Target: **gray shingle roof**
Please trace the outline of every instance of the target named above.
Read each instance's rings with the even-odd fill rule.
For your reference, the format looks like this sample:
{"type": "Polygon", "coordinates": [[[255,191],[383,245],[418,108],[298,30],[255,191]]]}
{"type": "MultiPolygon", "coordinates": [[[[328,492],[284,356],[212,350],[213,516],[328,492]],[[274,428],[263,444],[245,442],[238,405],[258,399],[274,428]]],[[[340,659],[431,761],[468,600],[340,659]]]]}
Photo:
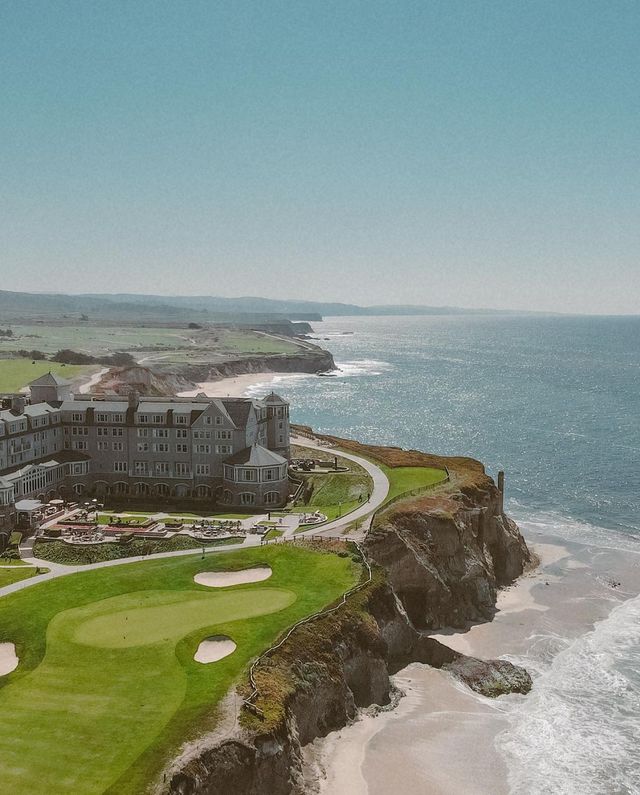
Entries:
{"type": "Polygon", "coordinates": [[[30,386],[55,386],[70,385],[70,382],[53,373],[50,372],[43,375],[28,384],[30,386]]]}
{"type": "Polygon", "coordinates": [[[225,464],[251,466],[260,467],[282,465],[283,463],[287,463],[285,458],[274,452],[260,445],[254,445],[238,452],[225,461],[225,464]]]}

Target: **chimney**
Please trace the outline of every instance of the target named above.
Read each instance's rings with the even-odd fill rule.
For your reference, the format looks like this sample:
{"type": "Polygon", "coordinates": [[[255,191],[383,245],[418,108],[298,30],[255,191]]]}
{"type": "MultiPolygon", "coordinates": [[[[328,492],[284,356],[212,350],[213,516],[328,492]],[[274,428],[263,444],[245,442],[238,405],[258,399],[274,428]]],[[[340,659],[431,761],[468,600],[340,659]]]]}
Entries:
{"type": "Polygon", "coordinates": [[[131,389],[128,394],[128,404],[130,408],[135,410],[137,408],[139,401],[139,394],[135,389],[131,389]]]}
{"type": "Polygon", "coordinates": [[[23,396],[13,396],[11,400],[11,411],[16,415],[22,415],[24,412],[26,401],[23,396]]]}

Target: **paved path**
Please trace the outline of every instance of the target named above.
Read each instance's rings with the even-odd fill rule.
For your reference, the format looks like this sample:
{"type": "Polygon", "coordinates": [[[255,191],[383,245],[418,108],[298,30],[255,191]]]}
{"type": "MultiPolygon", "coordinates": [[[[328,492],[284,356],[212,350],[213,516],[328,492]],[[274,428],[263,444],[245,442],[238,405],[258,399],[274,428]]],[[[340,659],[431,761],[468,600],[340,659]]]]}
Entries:
{"type": "MultiPolygon", "coordinates": [[[[296,534],[296,537],[324,535],[330,537],[339,537],[360,540],[367,532],[374,512],[386,499],[389,489],[389,482],[383,471],[376,465],[360,457],[340,451],[339,455],[362,466],[372,478],[373,486],[369,500],[360,507],[338,519],[296,534]],[[357,532],[345,534],[345,529],[355,521],[363,520],[357,532]]],[[[143,561],[189,555],[202,555],[202,546],[191,550],[180,550],[99,562],[85,565],[64,565],[28,556],[22,558],[26,563],[50,570],[46,574],[38,575],[0,588],[0,597],[48,580],[80,572],[143,561]]],[[[238,550],[248,547],[255,547],[261,545],[261,536],[249,534],[242,543],[218,546],[206,549],[206,554],[218,553],[238,550]]],[[[301,446],[336,454],[334,449],[301,437],[292,437],[292,443],[301,446]]],[[[34,544],[31,537],[21,548],[21,552],[30,552],[34,544]]],[[[286,536],[292,535],[287,531],[286,536]]]]}
{"type": "Polygon", "coordinates": [[[326,447],[315,441],[311,441],[302,437],[291,437],[291,443],[296,445],[319,450],[348,459],[358,464],[365,469],[372,479],[373,485],[369,500],[360,507],[344,516],[330,522],[308,530],[299,532],[296,536],[317,535],[339,536],[346,538],[361,539],[367,532],[374,512],[386,500],[389,490],[389,481],[385,474],[378,466],[363,458],[343,451],[337,452],[334,448],[326,447]],[[348,534],[344,533],[346,527],[355,521],[364,519],[357,532],[348,534]]]}

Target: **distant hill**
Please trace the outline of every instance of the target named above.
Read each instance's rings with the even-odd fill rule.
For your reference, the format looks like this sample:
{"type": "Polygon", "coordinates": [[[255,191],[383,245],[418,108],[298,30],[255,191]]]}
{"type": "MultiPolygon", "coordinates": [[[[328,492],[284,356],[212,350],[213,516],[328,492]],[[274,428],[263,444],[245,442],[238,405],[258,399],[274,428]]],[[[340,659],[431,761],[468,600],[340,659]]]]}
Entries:
{"type": "Polygon", "coordinates": [[[346,303],[285,299],[272,299],[250,296],[229,298],[217,296],[174,296],[170,298],[163,296],[120,293],[104,295],[98,294],[87,294],[90,299],[98,298],[115,302],[127,302],[136,301],[151,305],[170,303],[175,306],[187,307],[214,312],[273,313],[282,315],[292,319],[314,319],[310,316],[407,315],[493,314],[516,314],[509,310],[473,309],[454,307],[438,307],[419,305],[378,305],[364,306],[346,303]]]}
{"type": "Polygon", "coordinates": [[[164,296],[121,293],[117,294],[94,293],[73,295],[0,291],[0,321],[21,318],[35,318],[80,319],[84,313],[93,321],[102,319],[115,321],[129,317],[138,320],[177,322],[198,321],[213,322],[262,323],[278,320],[319,320],[325,316],[515,314],[506,310],[470,309],[455,307],[435,307],[419,305],[385,305],[363,306],[345,303],[250,297],[229,298],[214,296],[164,296]]]}

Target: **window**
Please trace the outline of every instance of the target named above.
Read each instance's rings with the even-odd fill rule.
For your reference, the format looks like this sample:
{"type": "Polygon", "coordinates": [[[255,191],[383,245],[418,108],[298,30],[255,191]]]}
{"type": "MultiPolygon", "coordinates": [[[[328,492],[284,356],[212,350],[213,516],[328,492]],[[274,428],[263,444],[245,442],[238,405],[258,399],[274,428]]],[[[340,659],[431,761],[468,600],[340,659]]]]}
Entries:
{"type": "Polygon", "coordinates": [[[211,425],[212,423],[212,419],[210,416],[206,416],[204,419],[204,423],[208,425],[211,425]]]}
{"type": "Polygon", "coordinates": [[[250,492],[245,492],[240,494],[240,501],[242,505],[253,505],[255,502],[255,495],[250,492]]]}
{"type": "Polygon", "coordinates": [[[97,430],[97,436],[99,437],[103,437],[109,435],[109,429],[104,427],[98,427],[97,430]]]}
{"type": "Polygon", "coordinates": [[[280,496],[278,492],[272,491],[266,493],[264,501],[266,505],[271,505],[280,502],[280,496]]]}
{"type": "Polygon", "coordinates": [[[154,452],[164,453],[168,453],[169,451],[169,444],[160,442],[154,444],[153,447],[154,452]]]}
{"type": "Polygon", "coordinates": [[[186,444],[181,443],[176,445],[176,452],[179,453],[188,453],[188,445],[186,444]]]}
{"type": "Polygon", "coordinates": [[[174,415],[175,423],[180,425],[184,425],[188,424],[188,415],[184,414],[176,414],[178,415],[174,415]]]}
{"type": "Polygon", "coordinates": [[[123,442],[119,441],[114,441],[112,445],[113,452],[114,451],[122,452],[124,450],[124,446],[123,442]]]}
{"type": "Polygon", "coordinates": [[[96,416],[96,421],[102,423],[107,423],[109,420],[109,415],[105,413],[97,413],[96,416]]]}
{"type": "Polygon", "coordinates": [[[211,437],[211,432],[209,431],[195,431],[194,434],[194,438],[197,439],[210,439],[211,437]]]}
{"type": "Polygon", "coordinates": [[[153,415],[153,420],[152,420],[155,424],[159,424],[163,423],[164,419],[164,415],[160,414],[155,414],[157,415],[153,415]]]}
{"type": "Polygon", "coordinates": [[[220,416],[216,416],[215,419],[215,424],[218,425],[222,425],[223,423],[223,418],[220,416]]]}
{"type": "Polygon", "coordinates": [[[112,434],[113,436],[122,437],[124,432],[124,428],[112,428],[112,434]]]}
{"type": "Polygon", "coordinates": [[[210,464],[196,464],[196,475],[205,476],[210,474],[210,464]]]}
{"type": "Polygon", "coordinates": [[[256,471],[252,469],[240,469],[240,475],[239,480],[242,481],[255,482],[257,479],[256,475],[257,475],[256,471]]]}
{"type": "Polygon", "coordinates": [[[176,475],[183,476],[190,474],[190,467],[188,463],[182,462],[176,462],[175,467],[176,475]]]}
{"type": "Polygon", "coordinates": [[[155,462],[155,471],[156,475],[169,475],[169,462],[155,462]]]}
{"type": "Polygon", "coordinates": [[[147,442],[138,442],[137,445],[137,451],[140,452],[148,452],[149,450],[149,443],[147,442]]]}
{"type": "Polygon", "coordinates": [[[143,414],[139,414],[137,420],[140,423],[148,423],[149,421],[149,415],[143,414]]]}
{"type": "Polygon", "coordinates": [[[109,449],[109,445],[108,442],[104,441],[98,441],[97,444],[97,450],[100,451],[105,451],[109,449]]]}
{"type": "Polygon", "coordinates": [[[195,452],[201,454],[210,454],[211,452],[211,445],[207,444],[199,444],[195,445],[195,452]]]}
{"type": "Polygon", "coordinates": [[[144,437],[148,437],[148,429],[146,428],[138,428],[137,431],[137,436],[140,438],[144,437]]]}
{"type": "Polygon", "coordinates": [[[147,475],[147,461],[135,461],[134,464],[134,471],[136,475],[147,475]]]}
{"type": "Polygon", "coordinates": [[[228,455],[231,454],[232,450],[232,446],[228,445],[216,445],[215,448],[215,452],[218,454],[228,455]]]}
{"type": "Polygon", "coordinates": [[[219,430],[215,432],[215,437],[216,439],[225,440],[230,440],[232,437],[231,431],[227,430],[219,430]]]}
{"type": "Polygon", "coordinates": [[[263,480],[266,481],[270,481],[276,479],[277,475],[277,470],[273,469],[266,469],[264,470],[263,471],[263,480]]]}
{"type": "Polygon", "coordinates": [[[75,422],[82,422],[83,420],[83,414],[81,413],[72,413],[72,421],[75,422]]]}
{"type": "Polygon", "coordinates": [[[168,429],[153,429],[153,434],[155,438],[168,438],[169,434],[169,433],[168,429]]]}
{"type": "Polygon", "coordinates": [[[74,440],[72,444],[72,449],[77,450],[87,450],[88,445],[86,441],[82,440],[74,440]]]}
{"type": "Polygon", "coordinates": [[[184,439],[188,438],[188,433],[186,429],[178,429],[176,432],[176,438],[184,439]]]}
{"type": "Polygon", "coordinates": [[[123,422],[124,418],[122,413],[117,413],[112,415],[112,421],[115,423],[119,423],[123,422]]]}
{"type": "Polygon", "coordinates": [[[128,471],[127,462],[125,461],[118,461],[114,462],[114,472],[119,473],[125,473],[128,471]]]}

